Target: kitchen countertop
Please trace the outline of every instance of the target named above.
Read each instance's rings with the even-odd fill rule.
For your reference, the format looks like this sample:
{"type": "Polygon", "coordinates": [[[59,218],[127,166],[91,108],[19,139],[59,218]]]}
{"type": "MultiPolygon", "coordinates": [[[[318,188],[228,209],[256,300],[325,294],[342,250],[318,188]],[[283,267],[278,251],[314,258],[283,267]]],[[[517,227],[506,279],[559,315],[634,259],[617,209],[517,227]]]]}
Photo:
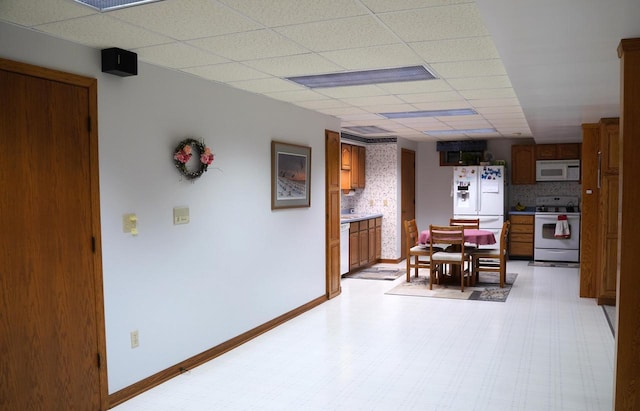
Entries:
{"type": "Polygon", "coordinates": [[[375,213],[373,214],[341,214],[340,221],[341,223],[345,223],[356,222],[370,219],[375,218],[383,217],[383,214],[379,213],[375,213]]]}
{"type": "Polygon", "coordinates": [[[525,209],[521,211],[518,211],[513,208],[510,209],[509,212],[510,215],[534,215],[536,207],[525,207],[525,209]]]}

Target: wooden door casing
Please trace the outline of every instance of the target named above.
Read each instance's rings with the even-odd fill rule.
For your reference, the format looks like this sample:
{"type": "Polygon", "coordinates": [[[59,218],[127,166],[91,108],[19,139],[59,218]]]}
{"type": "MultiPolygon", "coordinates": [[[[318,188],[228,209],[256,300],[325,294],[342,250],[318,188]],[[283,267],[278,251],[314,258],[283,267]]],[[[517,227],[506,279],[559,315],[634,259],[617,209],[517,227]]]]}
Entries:
{"type": "Polygon", "coordinates": [[[329,299],[341,294],[340,275],[340,186],[341,164],[341,151],[340,138],[337,132],[325,130],[325,148],[326,208],[326,294],[329,299]]]}
{"type": "MultiPolygon", "coordinates": [[[[401,226],[404,227],[404,221],[415,219],[415,151],[403,149],[401,151],[401,226]]],[[[401,231],[401,238],[400,259],[403,259],[406,255],[406,235],[403,228],[401,231]]]]}
{"type": "Polygon", "coordinates": [[[100,245],[97,132],[97,80],[0,59],[0,94],[3,102],[0,112],[0,185],[0,222],[3,228],[0,237],[0,332],[2,336],[0,362],[0,409],[107,409],[107,394],[104,318],[100,245]]]}

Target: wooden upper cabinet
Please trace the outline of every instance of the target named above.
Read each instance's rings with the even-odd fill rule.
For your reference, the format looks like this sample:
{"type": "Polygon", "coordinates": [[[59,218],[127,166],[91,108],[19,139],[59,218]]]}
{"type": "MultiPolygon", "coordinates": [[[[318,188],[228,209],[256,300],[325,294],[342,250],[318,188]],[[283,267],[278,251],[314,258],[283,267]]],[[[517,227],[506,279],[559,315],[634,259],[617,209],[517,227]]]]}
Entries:
{"type": "Polygon", "coordinates": [[[352,161],[351,159],[352,157],[352,146],[348,144],[341,144],[341,169],[344,170],[350,170],[352,161]]]}
{"type": "Polygon", "coordinates": [[[552,160],[557,159],[557,144],[536,144],[535,147],[536,154],[535,157],[536,160],[552,160]]]}
{"type": "Polygon", "coordinates": [[[581,159],[581,143],[566,143],[564,144],[557,144],[557,159],[561,160],[564,159],[581,159]]]}
{"type": "Polygon", "coordinates": [[[536,144],[536,160],[555,160],[580,159],[581,155],[581,147],[580,143],[564,143],[560,144],[536,144]]]}
{"type": "Polygon", "coordinates": [[[366,148],[361,146],[358,149],[358,173],[357,188],[365,188],[366,172],[365,173],[366,166],[366,148]]]}
{"type": "Polygon", "coordinates": [[[601,162],[601,171],[604,173],[617,173],[619,169],[619,118],[603,118],[600,123],[600,142],[601,162]]]}
{"type": "Polygon", "coordinates": [[[512,145],[511,165],[511,183],[515,185],[534,184],[536,183],[535,167],[536,149],[536,145],[531,144],[529,145],[512,145]]]}

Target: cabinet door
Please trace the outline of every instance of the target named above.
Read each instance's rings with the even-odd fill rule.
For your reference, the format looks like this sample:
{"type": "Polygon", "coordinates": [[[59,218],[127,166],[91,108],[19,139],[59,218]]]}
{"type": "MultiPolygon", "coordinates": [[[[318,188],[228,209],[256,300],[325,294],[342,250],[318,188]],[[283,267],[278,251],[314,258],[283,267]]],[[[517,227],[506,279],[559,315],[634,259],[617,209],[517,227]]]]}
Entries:
{"type": "Polygon", "coordinates": [[[354,189],[358,188],[359,172],[359,166],[360,158],[358,152],[359,146],[351,146],[351,159],[350,182],[350,188],[354,189]]]}
{"type": "Polygon", "coordinates": [[[512,155],[511,159],[512,165],[512,169],[511,180],[512,184],[535,184],[535,145],[512,145],[512,155]]]}
{"type": "Polygon", "coordinates": [[[604,175],[601,190],[600,215],[601,219],[600,234],[600,250],[601,254],[600,263],[600,269],[601,277],[598,296],[598,304],[615,304],[616,298],[617,264],[618,220],[618,192],[619,180],[618,175],[604,175]]]}
{"type": "Polygon", "coordinates": [[[357,269],[360,265],[360,255],[359,234],[359,230],[350,231],[349,244],[349,266],[350,270],[357,269]]]}
{"type": "Polygon", "coordinates": [[[357,188],[365,188],[365,180],[366,174],[365,170],[366,162],[366,147],[358,147],[358,171],[357,188]]]}
{"type": "MultiPolygon", "coordinates": [[[[372,224],[369,229],[368,231],[369,241],[369,263],[373,264],[374,263],[376,262],[376,233],[375,224],[372,224]]],[[[373,221],[375,220],[370,220],[373,221]]]]}
{"type": "Polygon", "coordinates": [[[369,262],[369,236],[368,229],[364,229],[359,232],[360,252],[360,266],[366,266],[369,262]]]}
{"type": "Polygon", "coordinates": [[[375,219],[376,233],[376,261],[379,261],[381,258],[381,253],[382,243],[381,239],[382,235],[382,219],[383,218],[379,217],[375,219]]]}
{"type": "Polygon", "coordinates": [[[536,160],[552,160],[557,159],[557,144],[536,144],[536,160]]]}
{"type": "Polygon", "coordinates": [[[619,129],[618,118],[613,119],[602,119],[600,130],[600,148],[601,154],[601,171],[604,173],[617,173],[619,168],[619,129]]]}
{"type": "Polygon", "coordinates": [[[341,144],[341,169],[344,170],[349,170],[351,169],[352,147],[351,145],[342,143],[344,144],[341,144]]]}
{"type": "Polygon", "coordinates": [[[557,144],[557,159],[581,159],[581,144],[577,143],[568,143],[564,144],[557,144]]]}

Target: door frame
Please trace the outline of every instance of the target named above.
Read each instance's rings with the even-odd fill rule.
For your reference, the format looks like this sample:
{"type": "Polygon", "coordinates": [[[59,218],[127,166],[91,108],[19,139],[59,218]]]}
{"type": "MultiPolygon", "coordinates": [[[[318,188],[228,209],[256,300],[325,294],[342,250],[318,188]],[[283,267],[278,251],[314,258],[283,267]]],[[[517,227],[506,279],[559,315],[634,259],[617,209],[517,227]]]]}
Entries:
{"type": "Polygon", "coordinates": [[[106,354],[106,333],[104,311],[103,276],[102,267],[100,214],[98,133],[97,119],[98,115],[97,104],[97,79],[1,58],[0,59],[0,69],[15,73],[63,83],[85,88],[88,93],[89,112],[90,118],[86,119],[88,128],[90,152],[90,180],[91,224],[93,236],[93,271],[92,275],[94,284],[94,300],[96,324],[96,335],[98,346],[97,356],[99,381],[100,387],[98,387],[100,399],[101,409],[105,410],[109,408],[108,399],[108,380],[106,354]]]}

